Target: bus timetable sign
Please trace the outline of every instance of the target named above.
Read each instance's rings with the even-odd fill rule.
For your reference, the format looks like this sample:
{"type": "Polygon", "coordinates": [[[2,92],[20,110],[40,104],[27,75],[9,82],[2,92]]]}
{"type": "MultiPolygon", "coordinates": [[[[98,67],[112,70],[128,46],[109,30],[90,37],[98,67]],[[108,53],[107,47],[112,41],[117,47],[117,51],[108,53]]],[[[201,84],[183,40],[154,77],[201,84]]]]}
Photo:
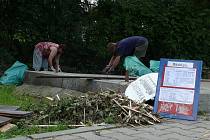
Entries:
{"type": "Polygon", "coordinates": [[[156,113],[160,113],[161,116],[165,117],[181,119],[194,120],[196,120],[198,108],[199,95],[200,89],[200,85],[202,66],[202,61],[188,60],[165,59],[161,59],[160,62],[160,69],[159,73],[155,99],[154,112],[156,113]]]}

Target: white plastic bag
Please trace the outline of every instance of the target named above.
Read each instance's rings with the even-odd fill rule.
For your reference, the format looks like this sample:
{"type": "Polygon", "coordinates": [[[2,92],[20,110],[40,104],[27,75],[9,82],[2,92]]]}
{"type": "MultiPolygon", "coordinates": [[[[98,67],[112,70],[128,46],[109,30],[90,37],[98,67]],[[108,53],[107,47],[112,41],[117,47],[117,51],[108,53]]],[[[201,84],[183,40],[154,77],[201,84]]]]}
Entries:
{"type": "Polygon", "coordinates": [[[151,100],[149,99],[154,99],[156,91],[157,82],[158,78],[158,73],[151,73],[144,75],[140,77],[129,85],[126,89],[125,91],[125,95],[130,99],[135,101],[141,103],[144,101],[151,100]]]}

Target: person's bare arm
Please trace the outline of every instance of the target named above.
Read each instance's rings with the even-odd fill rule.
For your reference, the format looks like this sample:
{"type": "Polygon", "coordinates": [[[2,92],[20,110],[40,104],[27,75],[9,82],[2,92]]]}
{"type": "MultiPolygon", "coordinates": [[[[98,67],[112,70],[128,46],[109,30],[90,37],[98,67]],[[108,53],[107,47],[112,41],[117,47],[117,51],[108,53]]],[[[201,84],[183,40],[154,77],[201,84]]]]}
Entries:
{"type": "Polygon", "coordinates": [[[111,67],[115,58],[115,56],[113,55],[110,60],[108,64],[109,65],[105,65],[107,66],[102,70],[103,73],[107,73],[107,72],[111,67]]]}
{"type": "Polygon", "coordinates": [[[57,66],[55,66],[57,71],[59,71],[60,67],[60,58],[61,54],[58,54],[56,57],[55,61],[56,65],[57,66]]]}
{"type": "Polygon", "coordinates": [[[112,65],[108,71],[109,72],[113,70],[115,69],[113,68],[117,68],[115,67],[119,64],[121,56],[116,56],[114,60],[113,59],[113,64],[112,65]]]}
{"type": "Polygon", "coordinates": [[[55,57],[57,53],[57,48],[55,47],[51,47],[50,50],[51,50],[50,53],[48,60],[49,66],[52,67],[53,66],[53,62],[52,62],[55,57]]]}
{"type": "Polygon", "coordinates": [[[112,66],[116,56],[112,56],[108,64],[110,66],[112,66]]]}
{"type": "Polygon", "coordinates": [[[128,70],[126,70],[125,75],[125,81],[128,82],[129,82],[129,74],[128,70]]]}

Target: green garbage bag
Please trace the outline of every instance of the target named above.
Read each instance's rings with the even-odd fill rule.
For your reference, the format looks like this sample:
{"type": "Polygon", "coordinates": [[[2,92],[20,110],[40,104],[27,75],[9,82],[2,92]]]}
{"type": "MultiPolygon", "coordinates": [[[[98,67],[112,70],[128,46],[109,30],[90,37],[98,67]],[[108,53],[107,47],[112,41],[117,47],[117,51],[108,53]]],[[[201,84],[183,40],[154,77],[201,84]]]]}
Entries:
{"type": "Polygon", "coordinates": [[[150,73],[152,73],[152,71],[148,68],[135,56],[127,56],[124,61],[124,64],[123,65],[128,72],[130,76],[140,76],[150,73]]]}
{"type": "Polygon", "coordinates": [[[160,61],[152,60],[150,60],[150,69],[154,72],[159,72],[159,69],[160,61]]]}
{"type": "Polygon", "coordinates": [[[16,61],[10,68],[5,71],[3,76],[0,79],[0,84],[7,85],[18,85],[22,84],[23,80],[24,80],[25,72],[28,68],[27,65],[24,64],[18,61],[16,61]]]}

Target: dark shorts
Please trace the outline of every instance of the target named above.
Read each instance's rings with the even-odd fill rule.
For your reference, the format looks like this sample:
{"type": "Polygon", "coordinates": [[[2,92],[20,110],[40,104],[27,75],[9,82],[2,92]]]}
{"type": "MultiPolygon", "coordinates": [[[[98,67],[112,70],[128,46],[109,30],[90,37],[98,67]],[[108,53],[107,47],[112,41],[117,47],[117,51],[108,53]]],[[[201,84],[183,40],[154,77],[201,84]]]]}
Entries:
{"type": "Polygon", "coordinates": [[[135,55],[138,57],[145,57],[148,46],[149,42],[148,44],[148,40],[146,40],[144,44],[137,44],[135,50],[135,55]]]}

